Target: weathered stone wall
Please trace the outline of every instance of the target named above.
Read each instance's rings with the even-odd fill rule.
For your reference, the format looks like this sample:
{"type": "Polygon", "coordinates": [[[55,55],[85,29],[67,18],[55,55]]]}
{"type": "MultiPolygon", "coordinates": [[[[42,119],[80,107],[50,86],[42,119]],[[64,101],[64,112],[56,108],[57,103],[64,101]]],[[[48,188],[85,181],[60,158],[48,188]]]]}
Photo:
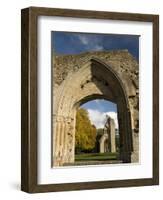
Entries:
{"type": "Polygon", "coordinates": [[[138,75],[139,73],[138,64],[136,60],[128,51],[129,50],[117,50],[115,51],[106,51],[90,52],[74,55],[59,55],[53,56],[53,60],[54,74],[53,72],[54,78],[54,84],[59,85],[61,84],[63,80],[65,80],[67,75],[71,72],[76,71],[80,68],[88,61],[93,58],[97,58],[109,65],[113,67],[115,71],[119,74],[120,78],[124,74],[129,75],[134,84],[138,89],[138,75]]]}
{"type": "MultiPolygon", "coordinates": [[[[130,112],[131,116],[132,136],[133,144],[129,145],[133,147],[132,162],[137,162],[138,160],[139,142],[138,144],[139,136],[139,68],[136,59],[126,50],[120,50],[118,51],[90,52],[76,55],[54,56],[53,59],[53,111],[54,125],[53,129],[54,135],[54,146],[53,150],[54,156],[54,165],[62,165],[62,162],[73,162],[74,158],[74,139],[75,141],[74,133],[76,109],[80,104],[92,99],[105,97],[109,100],[118,104],[119,110],[119,124],[123,119],[123,110],[122,105],[125,101],[120,99],[122,95],[120,87],[114,80],[116,76],[118,81],[122,82],[127,100],[129,104],[127,108],[130,112]],[[103,64],[97,64],[93,67],[93,59],[98,60],[103,64]],[[111,71],[109,72],[102,66],[107,65],[111,71]],[[115,73],[115,77],[111,76],[115,73]],[[66,145],[64,141],[68,142],[66,145]]],[[[125,139],[122,136],[123,144],[125,139]]],[[[127,153],[125,149],[123,154],[127,153]]],[[[122,124],[122,129],[124,125],[122,124]]],[[[125,119],[126,115],[124,115],[125,119]]]]}

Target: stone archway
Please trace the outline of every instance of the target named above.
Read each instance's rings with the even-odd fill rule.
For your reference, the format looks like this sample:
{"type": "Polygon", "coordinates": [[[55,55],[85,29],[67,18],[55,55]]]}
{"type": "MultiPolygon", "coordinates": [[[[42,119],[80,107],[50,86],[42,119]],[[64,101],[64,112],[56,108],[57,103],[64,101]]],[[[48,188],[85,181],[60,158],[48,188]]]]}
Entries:
{"type": "Polygon", "coordinates": [[[100,60],[96,58],[92,58],[84,64],[79,69],[69,72],[66,77],[59,86],[55,87],[54,95],[53,116],[53,123],[54,127],[53,136],[53,148],[54,166],[61,166],[65,163],[70,163],[74,162],[75,148],[75,127],[76,111],[79,106],[87,101],[99,98],[106,99],[113,102],[117,103],[118,113],[119,128],[120,140],[120,159],[124,162],[137,162],[136,158],[138,158],[133,154],[138,154],[136,147],[134,149],[133,144],[137,143],[135,141],[138,139],[134,137],[132,123],[132,119],[135,123],[132,106],[130,103],[130,97],[136,89],[133,85],[130,79],[124,76],[122,80],[112,67],[100,60]]]}

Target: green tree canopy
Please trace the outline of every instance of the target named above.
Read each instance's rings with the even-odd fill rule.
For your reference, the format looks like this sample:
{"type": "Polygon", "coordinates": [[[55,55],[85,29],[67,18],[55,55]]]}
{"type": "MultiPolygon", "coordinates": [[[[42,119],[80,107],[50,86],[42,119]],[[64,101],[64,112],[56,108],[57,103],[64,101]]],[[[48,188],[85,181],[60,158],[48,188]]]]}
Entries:
{"type": "Polygon", "coordinates": [[[95,126],[91,124],[87,110],[86,110],[82,108],[78,109],[76,116],[76,126],[75,141],[75,145],[76,149],[80,150],[90,150],[94,148],[95,147],[96,139],[96,128],[95,126]]]}

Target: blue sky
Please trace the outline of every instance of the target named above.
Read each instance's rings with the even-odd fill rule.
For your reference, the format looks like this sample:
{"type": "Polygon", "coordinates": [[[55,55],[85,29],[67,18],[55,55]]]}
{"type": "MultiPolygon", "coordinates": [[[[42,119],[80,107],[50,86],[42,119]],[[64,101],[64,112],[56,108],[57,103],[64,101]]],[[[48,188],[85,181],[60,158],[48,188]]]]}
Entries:
{"type": "Polygon", "coordinates": [[[89,117],[91,121],[91,123],[95,125],[97,129],[98,128],[103,128],[106,121],[107,116],[109,116],[114,119],[116,126],[116,128],[118,128],[117,111],[117,105],[109,101],[104,100],[100,99],[96,99],[88,102],[82,105],[81,108],[83,108],[87,110],[89,114],[89,117]]]}
{"type": "Polygon", "coordinates": [[[58,31],[56,32],[52,32],[52,47],[56,54],[77,54],[88,51],[105,51],[109,50],[126,49],[138,60],[139,58],[139,36],[137,35],[127,35],[107,34],[102,34],[86,33],[82,33],[62,32],[58,31]]]}
{"type": "Polygon", "coordinates": [[[117,112],[117,105],[109,101],[104,100],[100,99],[95,99],[97,100],[93,100],[86,103],[81,106],[82,108],[95,110],[99,110],[101,112],[117,112]]]}

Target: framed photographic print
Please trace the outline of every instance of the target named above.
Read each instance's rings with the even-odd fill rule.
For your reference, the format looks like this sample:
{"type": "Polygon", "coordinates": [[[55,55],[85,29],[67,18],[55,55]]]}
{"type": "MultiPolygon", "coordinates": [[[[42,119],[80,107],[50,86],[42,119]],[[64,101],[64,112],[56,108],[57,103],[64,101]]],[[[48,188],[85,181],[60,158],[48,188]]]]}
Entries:
{"type": "Polygon", "coordinates": [[[23,191],[31,193],[89,189],[97,189],[119,187],[159,185],[159,19],[159,15],[76,10],[49,8],[30,7],[22,10],[21,14],[22,24],[22,56],[22,86],[21,91],[22,95],[21,152],[21,187],[23,191]]]}

